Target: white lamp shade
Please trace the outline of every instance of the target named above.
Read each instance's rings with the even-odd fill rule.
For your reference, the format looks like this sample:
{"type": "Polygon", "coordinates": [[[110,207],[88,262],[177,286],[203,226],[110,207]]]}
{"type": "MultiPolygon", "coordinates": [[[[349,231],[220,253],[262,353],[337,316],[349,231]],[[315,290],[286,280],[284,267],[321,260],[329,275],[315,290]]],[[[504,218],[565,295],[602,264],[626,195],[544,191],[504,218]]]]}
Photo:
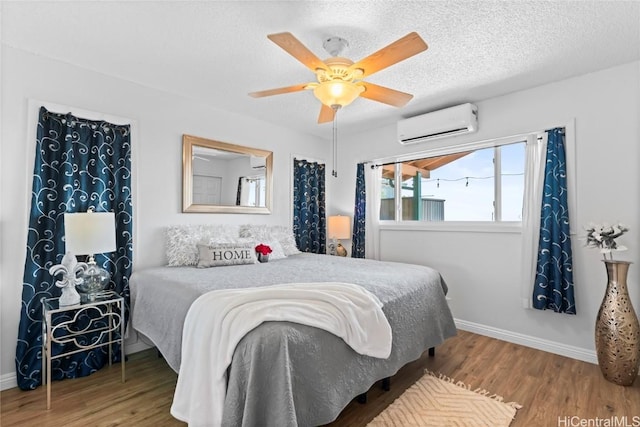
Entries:
{"type": "Polygon", "coordinates": [[[116,251],[115,232],[115,216],[113,212],[86,212],[84,213],[65,213],[64,216],[66,251],[76,255],[91,255],[116,251]]]}
{"type": "Polygon", "coordinates": [[[348,81],[337,80],[324,82],[318,85],[313,92],[317,99],[318,99],[324,104],[330,107],[337,105],[343,107],[351,103],[364,91],[364,87],[348,81]]]}
{"type": "Polygon", "coordinates": [[[347,239],[351,238],[350,223],[350,217],[346,216],[342,216],[332,216],[328,217],[328,234],[330,239],[347,239]]]}

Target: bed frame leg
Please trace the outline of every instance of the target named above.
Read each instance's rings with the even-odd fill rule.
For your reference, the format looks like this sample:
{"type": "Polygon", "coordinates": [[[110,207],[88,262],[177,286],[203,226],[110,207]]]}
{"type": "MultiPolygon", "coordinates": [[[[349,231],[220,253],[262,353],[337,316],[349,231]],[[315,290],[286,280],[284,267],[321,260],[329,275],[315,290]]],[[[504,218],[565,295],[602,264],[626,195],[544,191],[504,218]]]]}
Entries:
{"type": "Polygon", "coordinates": [[[365,392],[357,396],[357,402],[361,404],[366,404],[367,402],[367,392],[365,392]]]}
{"type": "Polygon", "coordinates": [[[429,357],[434,357],[435,355],[435,347],[431,347],[428,349],[428,353],[429,357]]]}
{"type": "Polygon", "coordinates": [[[389,391],[390,389],[390,377],[387,377],[382,380],[382,389],[385,391],[389,391]]]}

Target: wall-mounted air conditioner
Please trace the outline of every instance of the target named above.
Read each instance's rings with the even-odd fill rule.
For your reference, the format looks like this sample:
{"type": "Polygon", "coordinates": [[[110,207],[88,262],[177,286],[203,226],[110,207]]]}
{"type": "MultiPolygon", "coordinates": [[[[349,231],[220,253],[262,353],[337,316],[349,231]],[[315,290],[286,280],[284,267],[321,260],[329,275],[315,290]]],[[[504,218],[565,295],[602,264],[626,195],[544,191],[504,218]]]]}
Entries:
{"type": "Polygon", "coordinates": [[[445,137],[470,133],[477,131],[478,126],[477,117],[477,107],[469,103],[464,104],[405,119],[398,122],[397,127],[398,139],[401,144],[410,144],[432,140],[445,137]]]}

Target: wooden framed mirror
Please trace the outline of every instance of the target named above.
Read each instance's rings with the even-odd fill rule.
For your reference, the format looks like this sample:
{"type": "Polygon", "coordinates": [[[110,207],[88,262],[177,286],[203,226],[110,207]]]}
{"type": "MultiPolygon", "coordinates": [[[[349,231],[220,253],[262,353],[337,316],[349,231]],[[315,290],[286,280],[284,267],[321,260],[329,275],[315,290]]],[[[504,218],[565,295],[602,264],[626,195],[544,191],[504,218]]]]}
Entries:
{"type": "Polygon", "coordinates": [[[267,214],[271,213],[272,182],[272,152],[183,134],[183,213],[226,213],[267,214]]]}

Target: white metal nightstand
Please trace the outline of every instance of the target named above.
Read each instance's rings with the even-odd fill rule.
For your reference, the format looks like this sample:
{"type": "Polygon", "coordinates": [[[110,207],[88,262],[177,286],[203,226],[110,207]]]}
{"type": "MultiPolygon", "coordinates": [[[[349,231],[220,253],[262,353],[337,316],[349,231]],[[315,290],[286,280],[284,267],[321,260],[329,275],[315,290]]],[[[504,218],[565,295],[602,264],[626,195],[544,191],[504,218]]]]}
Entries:
{"type": "Polygon", "coordinates": [[[59,306],[59,298],[42,298],[43,317],[42,332],[43,336],[42,345],[42,381],[47,387],[47,409],[51,408],[51,364],[52,360],[108,345],[109,356],[109,365],[112,365],[112,344],[120,343],[121,359],[121,370],[122,382],[125,382],[125,356],[124,351],[125,313],[124,298],[112,291],[106,291],[99,295],[94,301],[68,306],[59,306]],[[52,356],[52,343],[65,344],[72,344],[75,349],[52,356]],[[79,317],[87,315],[87,324],[79,329],[76,323],[79,317]],[[68,314],[65,321],[52,320],[53,316],[58,313],[68,314]],[[88,342],[79,341],[80,337],[86,339],[89,334],[95,334],[88,342]]]}

